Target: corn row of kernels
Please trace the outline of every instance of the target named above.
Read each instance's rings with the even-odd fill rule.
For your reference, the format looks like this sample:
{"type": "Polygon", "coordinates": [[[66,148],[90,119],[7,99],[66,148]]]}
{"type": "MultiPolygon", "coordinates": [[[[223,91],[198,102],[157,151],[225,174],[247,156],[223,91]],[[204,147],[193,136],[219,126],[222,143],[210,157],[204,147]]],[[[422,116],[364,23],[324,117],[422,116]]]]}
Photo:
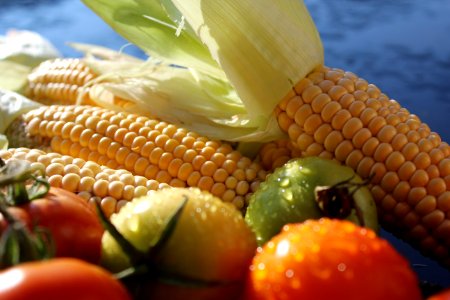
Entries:
{"type": "Polygon", "coordinates": [[[80,94],[83,94],[81,103],[90,104],[93,102],[89,99],[88,92],[89,88],[83,86],[88,82],[95,78],[96,74],[84,63],[80,59],[64,58],[45,61],[30,73],[28,77],[28,97],[38,102],[48,105],[57,103],[60,104],[75,104],[80,94]]]}
{"type": "Polygon", "coordinates": [[[52,139],[51,144],[52,150],[105,164],[109,163],[111,167],[124,168],[138,175],[174,186],[194,186],[212,193],[227,202],[231,202],[239,208],[243,208],[247,203],[251,192],[255,191],[261,181],[265,179],[266,173],[260,165],[235,150],[228,144],[210,140],[193,132],[167,123],[133,114],[117,112],[97,107],[87,106],[50,106],[34,110],[26,114],[25,119],[29,125],[27,129],[32,136],[37,135],[44,136],[52,139]]]}
{"type": "Polygon", "coordinates": [[[317,156],[335,159],[351,167],[363,178],[371,178],[371,190],[377,203],[381,220],[385,228],[389,228],[403,238],[410,240],[425,252],[450,265],[450,146],[441,140],[438,134],[431,132],[429,127],[395,101],[382,94],[377,87],[349,72],[324,67],[320,67],[299,82],[288,96],[279,105],[277,109],[279,126],[286,131],[303,156],[317,156]]]}
{"type": "Polygon", "coordinates": [[[122,206],[135,197],[147,195],[150,191],[169,186],[166,184],[161,184],[154,180],[150,180],[142,176],[137,176],[126,170],[117,170],[102,166],[94,162],[57,153],[48,153],[37,149],[21,148],[11,148],[7,150],[0,150],[0,158],[7,162],[10,160],[25,160],[29,162],[33,165],[38,165],[45,170],[45,175],[52,187],[59,187],[77,194],[93,205],[95,201],[99,202],[103,210],[108,217],[113,213],[119,211],[122,206]]]}

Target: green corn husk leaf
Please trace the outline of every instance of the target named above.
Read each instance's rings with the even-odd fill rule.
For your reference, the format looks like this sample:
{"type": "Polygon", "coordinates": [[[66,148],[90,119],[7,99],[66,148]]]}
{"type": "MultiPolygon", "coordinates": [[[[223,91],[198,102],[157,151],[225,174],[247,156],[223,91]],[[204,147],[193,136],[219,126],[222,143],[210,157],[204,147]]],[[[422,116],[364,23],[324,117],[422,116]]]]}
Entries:
{"type": "MultiPolygon", "coordinates": [[[[152,65],[148,64],[135,69],[131,72],[106,73],[93,82],[90,91],[90,98],[96,101],[98,105],[112,109],[119,110],[123,108],[113,105],[113,96],[128,100],[135,105],[125,107],[127,111],[135,113],[145,113],[152,116],[156,116],[164,120],[190,129],[212,138],[223,139],[225,135],[228,140],[238,139],[246,135],[255,135],[255,129],[260,125],[255,120],[248,117],[245,108],[233,89],[228,83],[207,75],[193,72],[192,70],[164,65],[152,65]],[[232,110],[233,115],[229,116],[232,110]]],[[[260,130],[265,134],[279,135],[276,125],[272,130],[260,130]]]]}
{"type": "Polygon", "coordinates": [[[277,1],[256,1],[247,0],[225,1],[206,1],[198,0],[188,1],[174,0],[162,2],[171,2],[177,7],[205,45],[207,46],[215,60],[218,61],[248,109],[250,115],[261,115],[266,116],[271,113],[278,102],[287,94],[294,84],[304,77],[315,67],[323,62],[323,51],[319,35],[311,18],[304,4],[300,1],[281,0],[277,1]]]}
{"type": "Polygon", "coordinates": [[[101,102],[113,93],[136,104],[131,109],[150,111],[154,115],[212,137],[224,140],[244,142],[262,142],[284,137],[273,114],[274,108],[291,90],[294,84],[323,62],[323,50],[318,32],[302,1],[282,0],[278,1],[260,0],[256,3],[249,0],[212,1],[198,0],[187,1],[175,0],[147,1],[117,0],[112,4],[103,0],[82,0],[119,33],[161,62],[159,69],[152,66],[153,71],[144,70],[132,72],[126,71],[105,75],[102,87],[92,89],[91,97],[101,102]],[[183,67],[175,68],[169,65],[174,63],[183,67]],[[144,22],[141,18],[148,19],[150,23],[144,22]]]}
{"type": "Polygon", "coordinates": [[[192,67],[219,77],[225,77],[221,69],[214,61],[207,50],[195,36],[191,30],[179,30],[183,24],[183,20],[172,20],[167,14],[163,6],[157,0],[121,0],[117,1],[101,0],[82,0],[84,4],[90,8],[95,12],[118,33],[153,57],[164,59],[167,63],[192,67]]]}

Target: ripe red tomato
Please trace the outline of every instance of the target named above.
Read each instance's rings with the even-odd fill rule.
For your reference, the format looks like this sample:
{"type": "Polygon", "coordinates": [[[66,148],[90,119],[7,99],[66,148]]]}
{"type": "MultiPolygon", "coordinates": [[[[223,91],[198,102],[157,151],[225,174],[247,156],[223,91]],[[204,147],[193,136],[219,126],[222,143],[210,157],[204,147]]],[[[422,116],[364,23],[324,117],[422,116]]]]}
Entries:
{"type": "Polygon", "coordinates": [[[305,299],[358,299],[373,300],[377,299],[418,300],[422,298],[417,277],[406,260],[386,241],[378,237],[372,230],[360,227],[348,221],[342,220],[333,220],[324,218],[319,220],[311,220],[296,224],[290,224],[283,227],[283,231],[272,239],[257,251],[250,269],[248,283],[246,287],[246,300],[305,299]]]}
{"type": "MultiPolygon", "coordinates": [[[[95,211],[87,204],[85,200],[73,193],[60,188],[51,187],[49,191],[43,198],[34,200],[26,204],[15,207],[7,208],[15,217],[24,222],[30,227],[38,226],[49,229],[55,244],[56,257],[74,257],[95,263],[99,263],[101,252],[101,241],[104,229],[95,211]]],[[[5,228],[6,222],[0,214],[0,232],[5,228]]]]}
{"type": "Polygon", "coordinates": [[[121,282],[115,279],[112,274],[97,265],[91,264],[82,260],[71,258],[56,258],[48,260],[24,263],[15,266],[0,272],[0,299],[5,300],[24,300],[35,299],[58,300],[96,300],[100,299],[117,300],[130,300],[131,296],[121,282]]]}

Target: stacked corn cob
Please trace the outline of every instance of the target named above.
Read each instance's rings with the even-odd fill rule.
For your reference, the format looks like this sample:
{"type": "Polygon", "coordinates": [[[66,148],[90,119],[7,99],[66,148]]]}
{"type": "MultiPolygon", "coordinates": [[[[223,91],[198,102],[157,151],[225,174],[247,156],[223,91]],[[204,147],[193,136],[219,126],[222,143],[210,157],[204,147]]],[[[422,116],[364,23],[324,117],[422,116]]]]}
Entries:
{"type": "Polygon", "coordinates": [[[230,144],[210,140],[193,132],[153,119],[128,113],[114,111],[94,106],[51,105],[32,110],[23,116],[24,125],[20,126],[26,131],[19,134],[15,131],[16,136],[8,136],[11,147],[22,147],[15,140],[24,140],[21,136],[30,137],[38,137],[50,141],[51,151],[95,162],[113,169],[125,169],[137,175],[176,187],[194,186],[206,190],[241,209],[245,207],[252,191],[256,190],[260,181],[265,179],[266,173],[260,165],[232,148],[230,144]]]}

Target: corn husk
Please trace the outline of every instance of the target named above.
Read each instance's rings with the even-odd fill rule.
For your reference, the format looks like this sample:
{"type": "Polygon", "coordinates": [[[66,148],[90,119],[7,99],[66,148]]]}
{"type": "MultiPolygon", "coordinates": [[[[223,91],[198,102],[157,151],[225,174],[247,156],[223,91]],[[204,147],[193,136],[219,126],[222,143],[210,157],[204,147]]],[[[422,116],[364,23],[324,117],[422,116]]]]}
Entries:
{"type": "Polygon", "coordinates": [[[199,0],[186,1],[176,0],[171,1],[97,0],[82,0],[120,34],[141,48],[151,57],[143,69],[136,69],[105,75],[103,86],[92,89],[92,94],[100,103],[109,93],[119,94],[137,105],[131,109],[140,108],[164,119],[169,118],[174,122],[211,137],[226,140],[244,142],[262,142],[284,137],[276,122],[273,111],[276,106],[295,84],[315,67],[323,63],[323,50],[318,32],[302,1],[281,0],[277,1],[261,0],[257,2],[246,0],[213,1],[199,0]],[[272,27],[265,24],[277,24],[272,27]]]}

